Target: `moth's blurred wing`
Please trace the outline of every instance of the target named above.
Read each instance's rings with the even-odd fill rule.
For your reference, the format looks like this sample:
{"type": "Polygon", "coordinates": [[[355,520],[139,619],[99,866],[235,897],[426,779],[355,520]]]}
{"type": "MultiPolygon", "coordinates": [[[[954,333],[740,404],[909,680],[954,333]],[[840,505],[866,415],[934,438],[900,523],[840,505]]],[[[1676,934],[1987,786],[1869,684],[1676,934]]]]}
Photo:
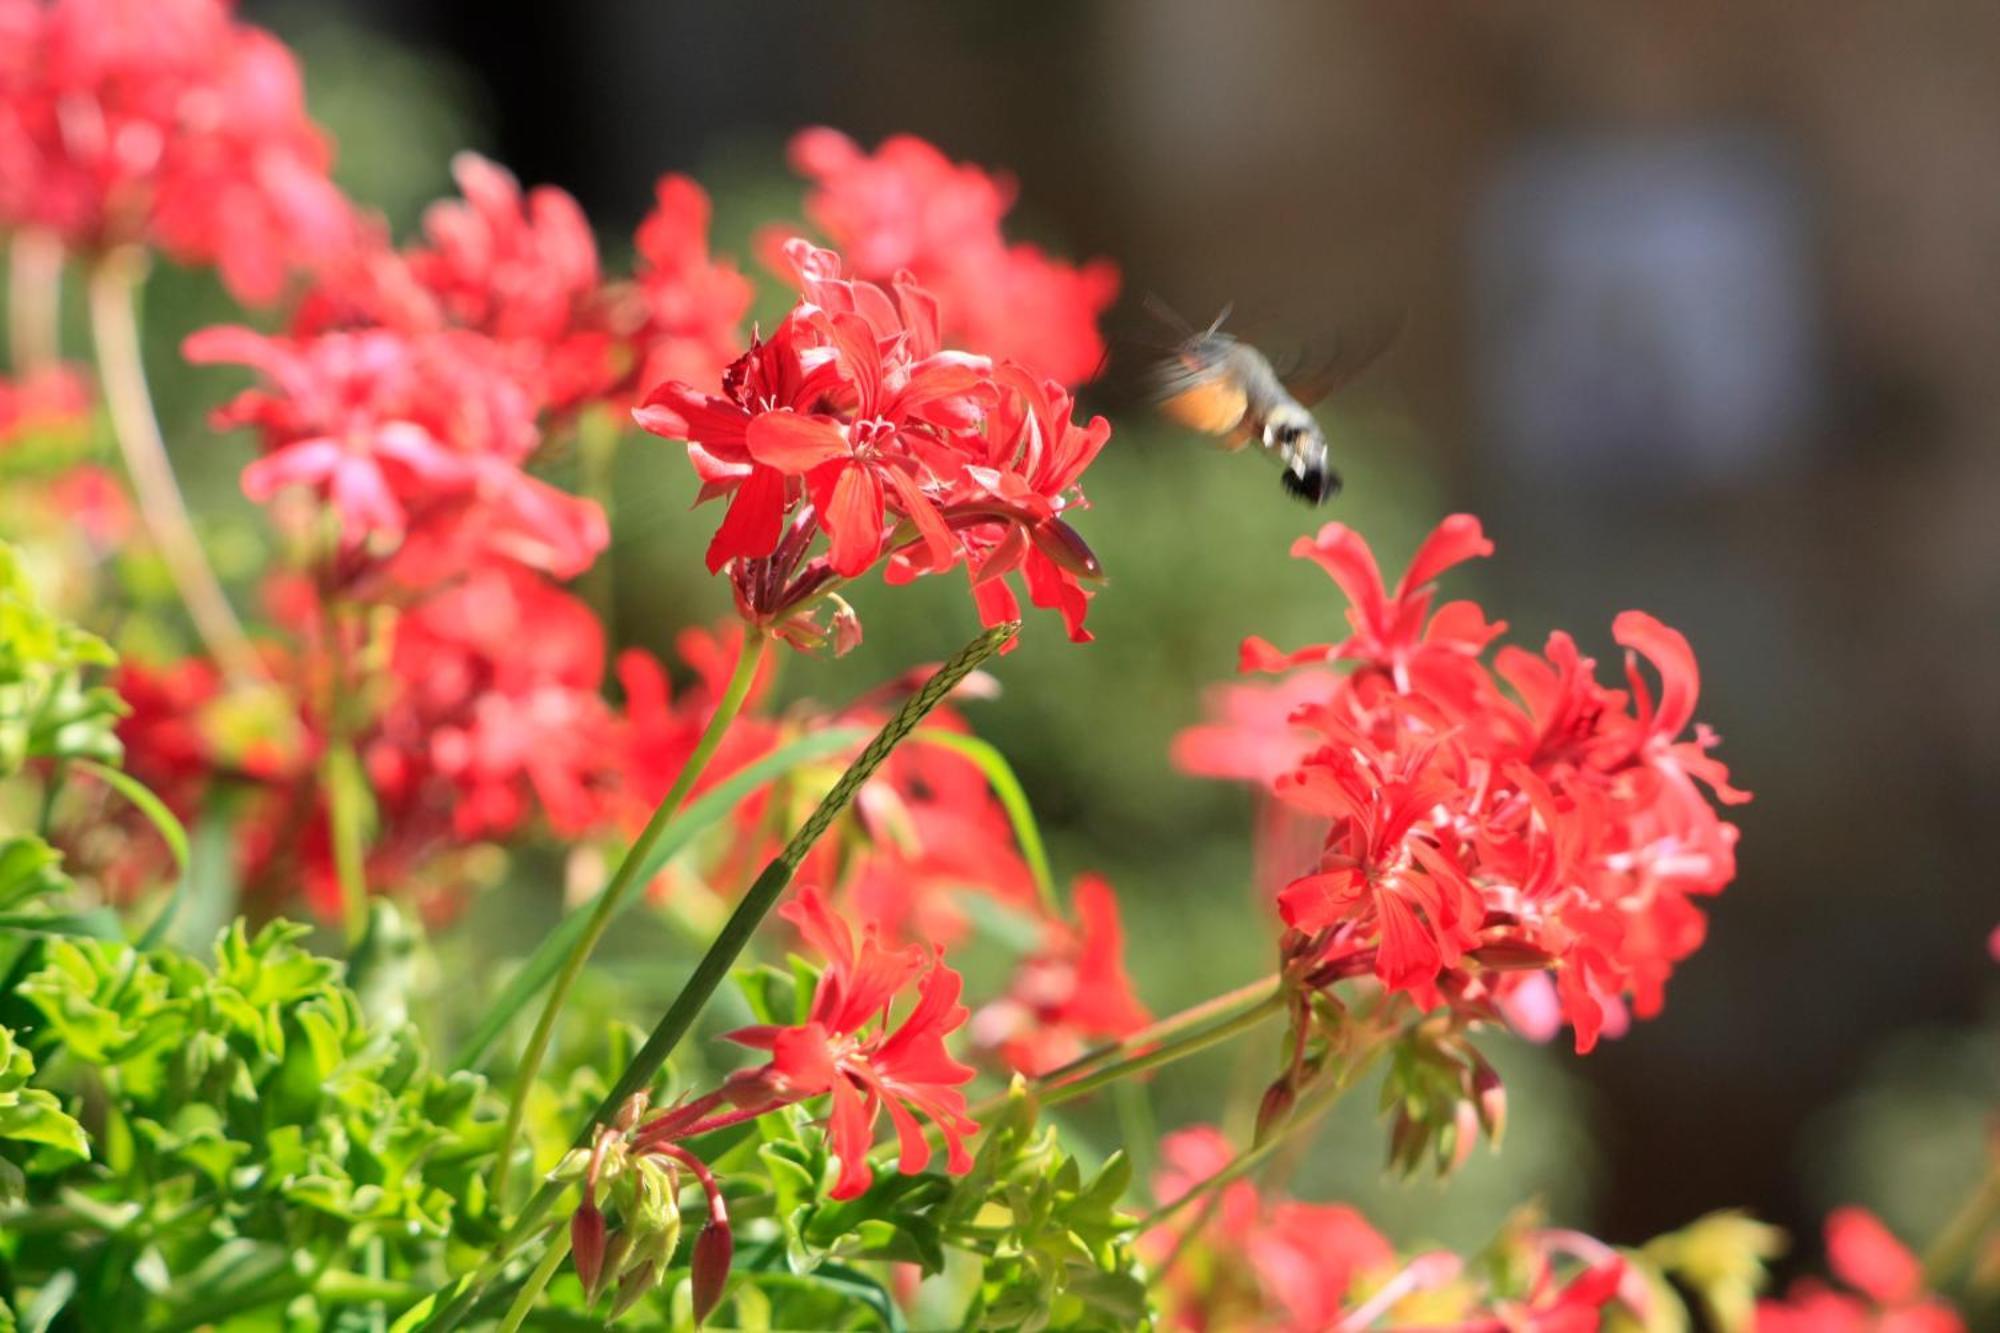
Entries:
{"type": "Polygon", "coordinates": [[[1348,327],[1336,340],[1330,355],[1310,359],[1309,364],[1287,368],[1279,374],[1287,391],[1301,404],[1310,407],[1353,380],[1374,365],[1399,339],[1406,321],[1405,312],[1399,311],[1391,315],[1379,316],[1348,327]]]}

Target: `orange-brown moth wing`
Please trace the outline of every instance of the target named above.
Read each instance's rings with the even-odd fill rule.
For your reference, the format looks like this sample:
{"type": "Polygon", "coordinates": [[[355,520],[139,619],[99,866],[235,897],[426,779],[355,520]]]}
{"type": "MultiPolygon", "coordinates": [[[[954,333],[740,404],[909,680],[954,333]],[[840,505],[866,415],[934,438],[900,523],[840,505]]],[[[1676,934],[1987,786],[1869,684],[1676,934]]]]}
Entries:
{"type": "Polygon", "coordinates": [[[1188,365],[1189,358],[1181,358],[1188,371],[1171,377],[1160,398],[1160,408],[1168,417],[1189,428],[1215,436],[1229,436],[1239,429],[1248,408],[1247,394],[1239,382],[1218,368],[1188,365]]]}

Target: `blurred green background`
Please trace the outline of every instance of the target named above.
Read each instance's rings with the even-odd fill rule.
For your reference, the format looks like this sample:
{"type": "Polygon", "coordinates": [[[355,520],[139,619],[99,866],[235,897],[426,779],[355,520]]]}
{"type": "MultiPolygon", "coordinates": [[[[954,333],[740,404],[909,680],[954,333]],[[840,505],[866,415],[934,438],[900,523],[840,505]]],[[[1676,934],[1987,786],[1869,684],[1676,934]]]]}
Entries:
{"type": "MultiPolygon", "coordinates": [[[[1365,1098],[1319,1139],[1300,1192],[1359,1201],[1401,1237],[1477,1242],[1522,1197],[1625,1242],[1738,1203],[1809,1236],[1829,1204],[1861,1199],[1919,1235],[1935,1226],[1976,1156],[1980,1118],[1995,1102],[1994,1033],[1975,1028],[1995,989],[1982,941],[1999,913],[1985,834],[2000,773],[1999,395],[2000,195],[1987,184],[2000,140],[2000,18],[1975,0],[1884,10],[1858,0],[1721,6],[1141,4],[814,7],[774,3],[491,7],[460,0],[244,5],[301,51],[313,109],[339,141],[342,182],[407,230],[468,145],[582,200],[614,265],[660,171],[690,171],[717,196],[716,246],[745,265],[753,226],[799,214],[781,145],[795,127],[828,122],[867,142],[906,129],[1021,180],[1013,234],[1121,264],[1129,297],[1152,290],[1192,314],[1235,301],[1237,326],[1279,348],[1328,344],[1348,311],[1391,304],[1409,312],[1403,339],[1379,371],[1326,414],[1349,487],[1318,516],[1283,499],[1270,471],[1124,414],[1087,487],[1096,507],[1079,522],[1110,572],[1081,649],[1039,617],[973,721],[1014,759],[1051,838],[1058,874],[1102,870],[1121,891],[1142,995],[1158,1012],[1248,980],[1267,965],[1269,933],[1249,897],[1249,794],[1173,773],[1165,751],[1253,631],[1288,647],[1338,634],[1342,602],[1320,572],[1285,558],[1291,539],[1333,516],[1362,529],[1393,572],[1437,516],[1464,507],[1483,516],[1500,552],[1453,582],[1531,643],[1559,624],[1608,661],[1610,616],[1636,604],[1689,632],[1705,668],[1703,707],[1747,787],[1740,881],[1715,905],[1712,942],[1674,981],[1666,1015],[1582,1062],[1560,1049],[1502,1051],[1514,1108],[1508,1146],[1446,1188],[1385,1186],[1365,1098]]],[[[613,565],[618,640],[667,651],[674,629],[724,614],[728,595],[698,561],[716,516],[688,511],[694,479],[676,447],[635,434],[618,459],[613,565]]],[[[208,280],[166,272],[149,291],[149,351],[173,446],[203,515],[245,515],[233,481],[247,448],[200,426],[227,375],[168,373],[181,334],[233,313],[208,280]]],[[[836,701],[963,642],[974,620],[960,584],[858,593],[868,641],[845,661],[794,664],[785,689],[836,701]]],[[[502,901],[475,908],[442,980],[532,942],[554,905],[502,901]]],[[[1243,1055],[1221,1053],[1160,1078],[1151,1101],[1162,1125],[1209,1117],[1243,1055]]],[[[666,994],[661,932],[620,939],[616,974],[666,994]]],[[[1102,1145],[1136,1132],[1105,1106],[1083,1117],[1102,1145]]]]}

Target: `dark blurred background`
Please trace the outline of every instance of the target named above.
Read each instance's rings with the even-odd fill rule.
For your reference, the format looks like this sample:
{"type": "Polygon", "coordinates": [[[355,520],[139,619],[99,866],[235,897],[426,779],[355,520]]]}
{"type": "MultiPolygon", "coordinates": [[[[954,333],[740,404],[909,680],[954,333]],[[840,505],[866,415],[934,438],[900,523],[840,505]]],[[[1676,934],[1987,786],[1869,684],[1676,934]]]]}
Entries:
{"type": "MultiPolygon", "coordinates": [[[[1350,484],[1328,513],[1367,532],[1393,571],[1436,517],[1462,507],[1482,516],[1500,551],[1455,583],[1533,643],[1559,624],[1610,663],[1609,618],[1638,605],[1686,631],[1702,657],[1704,716],[1756,802],[1742,811],[1741,878],[1714,906],[1711,942],[1673,981],[1666,1014],[1581,1062],[1560,1049],[1510,1052],[1515,1138],[1448,1189],[1384,1190],[1367,1106],[1320,1145],[1304,1191],[1363,1197],[1408,1238],[1478,1239],[1507,1200],[1538,1192],[1557,1215],[1631,1242],[1721,1205],[1747,1205],[1816,1248],[1816,1220],[1832,1202],[1865,1200],[1911,1234],[1928,1234],[1971,1178],[1982,1114],[1996,1102],[1988,931],[2000,917],[1990,855],[2000,804],[2000,188],[2000,8],[1981,0],[1366,5],[1343,3],[681,4],[495,5],[464,0],[245,5],[300,48],[315,109],[340,138],[346,183],[408,226],[462,144],[577,195],[616,254],[663,170],[693,171],[718,197],[718,244],[744,260],[751,225],[799,213],[781,146],[796,127],[830,123],[868,144],[903,129],[1020,179],[1013,234],[1120,264],[1129,297],[1152,290],[1194,316],[1235,302],[1235,326],[1280,348],[1326,346],[1361,309],[1407,310],[1400,344],[1328,417],[1350,484]]],[[[1091,617],[1100,642],[1073,650],[1045,625],[1001,671],[1009,692],[974,719],[1014,756],[1050,830],[1060,870],[1105,869],[1129,906],[1143,993],[1160,1010],[1257,975],[1269,938],[1245,908],[1249,796],[1171,773],[1165,748],[1251,631],[1291,646],[1338,633],[1339,595],[1284,549],[1321,520],[1282,498],[1270,472],[1122,417],[1082,524],[1113,574],[1091,617]]],[[[621,638],[663,648],[673,627],[725,609],[693,559],[713,520],[684,514],[692,479],[672,448],[635,438],[621,465],[616,573],[621,638]]],[[[833,698],[962,638],[968,613],[959,588],[859,600],[871,639],[854,660],[791,672],[790,684],[833,698]]],[[[1210,1116],[1226,1058],[1155,1089],[1163,1122],[1210,1116]]]]}

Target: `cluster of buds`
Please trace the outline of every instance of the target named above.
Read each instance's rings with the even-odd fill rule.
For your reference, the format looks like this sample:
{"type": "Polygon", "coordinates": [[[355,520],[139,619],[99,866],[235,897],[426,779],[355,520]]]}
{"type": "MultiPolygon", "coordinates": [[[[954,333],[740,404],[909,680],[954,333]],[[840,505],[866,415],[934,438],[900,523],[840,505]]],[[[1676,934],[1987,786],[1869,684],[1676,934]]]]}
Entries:
{"type": "Polygon", "coordinates": [[[571,1220],[571,1254],[588,1303],[594,1307],[607,1290],[614,1292],[608,1322],[617,1320],[660,1283],[680,1248],[682,1171],[692,1175],[706,1196],[708,1215],[692,1246],[690,1258],[693,1311],[699,1325],[719,1304],[727,1283],[734,1245],[726,1201],[709,1166],[677,1140],[707,1131],[706,1115],[721,1099],[715,1096],[682,1105],[647,1120],[648,1096],[642,1092],[628,1099],[613,1122],[599,1126],[591,1149],[574,1151],[558,1171],[558,1178],[580,1178],[582,1198],[571,1220]]]}

